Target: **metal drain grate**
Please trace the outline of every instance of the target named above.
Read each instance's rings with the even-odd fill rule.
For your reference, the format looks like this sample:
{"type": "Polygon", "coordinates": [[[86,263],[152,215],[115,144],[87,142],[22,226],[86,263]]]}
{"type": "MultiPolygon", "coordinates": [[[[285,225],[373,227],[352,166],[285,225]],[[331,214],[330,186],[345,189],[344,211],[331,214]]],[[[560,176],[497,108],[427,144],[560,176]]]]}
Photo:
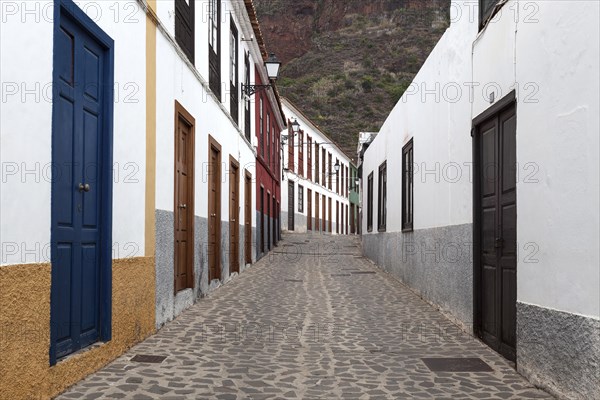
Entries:
{"type": "Polygon", "coordinates": [[[377,273],[373,271],[359,271],[357,272],[352,272],[352,274],[361,275],[373,275],[377,273]]]}
{"type": "Polygon", "coordinates": [[[423,358],[421,359],[432,372],[491,372],[494,370],[480,358],[423,358]]]}
{"type": "Polygon", "coordinates": [[[163,362],[167,357],[165,356],[143,355],[135,355],[130,361],[134,362],[145,363],[150,363],[159,364],[163,362]]]}
{"type": "Polygon", "coordinates": [[[303,283],[303,280],[291,279],[285,279],[284,282],[299,283],[303,283]]]}
{"type": "Polygon", "coordinates": [[[350,274],[331,274],[332,277],[349,277],[352,275],[350,274]]]}

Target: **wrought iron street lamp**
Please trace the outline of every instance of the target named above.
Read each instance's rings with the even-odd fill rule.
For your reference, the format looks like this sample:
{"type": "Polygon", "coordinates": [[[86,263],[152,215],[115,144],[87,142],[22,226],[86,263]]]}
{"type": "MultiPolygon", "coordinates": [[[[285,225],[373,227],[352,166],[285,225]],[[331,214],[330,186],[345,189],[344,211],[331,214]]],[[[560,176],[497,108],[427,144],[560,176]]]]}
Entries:
{"type": "MultiPolygon", "coordinates": [[[[274,81],[278,79],[281,63],[277,58],[274,53],[271,53],[269,57],[265,63],[265,69],[266,67],[268,77],[270,81],[274,81]]],[[[260,85],[248,85],[242,84],[242,94],[248,97],[252,96],[256,93],[260,91],[265,90],[272,87],[272,84],[260,85]]]]}
{"type": "MultiPolygon", "coordinates": [[[[293,134],[294,138],[299,133],[300,129],[300,125],[297,120],[296,118],[291,124],[293,134]]],[[[289,135],[281,135],[282,142],[282,146],[286,144],[287,144],[287,140],[289,139],[289,135]]]]}
{"type": "Polygon", "coordinates": [[[337,160],[335,165],[334,166],[334,172],[330,172],[329,174],[330,176],[338,174],[341,166],[340,165],[339,160],[337,160]]]}
{"type": "Polygon", "coordinates": [[[300,125],[297,120],[296,118],[292,124],[292,130],[295,136],[299,133],[300,129],[300,125]]]}

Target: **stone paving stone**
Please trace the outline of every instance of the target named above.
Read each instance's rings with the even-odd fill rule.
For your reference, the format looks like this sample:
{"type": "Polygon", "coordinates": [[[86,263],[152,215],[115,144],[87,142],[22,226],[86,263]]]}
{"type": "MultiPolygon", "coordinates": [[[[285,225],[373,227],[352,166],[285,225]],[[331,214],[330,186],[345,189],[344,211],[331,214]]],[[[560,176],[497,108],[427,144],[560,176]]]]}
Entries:
{"type": "Polygon", "coordinates": [[[256,400],[264,399],[552,399],[550,395],[537,389],[516,372],[511,364],[473,337],[461,331],[441,314],[396,280],[362,257],[358,238],[307,234],[286,234],[281,244],[271,254],[200,301],[152,337],[136,346],[103,369],[75,385],[56,399],[190,399],[256,400]],[[440,357],[479,357],[492,368],[491,372],[464,373],[431,372],[421,359],[440,357]],[[130,360],[137,354],[168,356],[161,364],[134,363],[130,360]]]}

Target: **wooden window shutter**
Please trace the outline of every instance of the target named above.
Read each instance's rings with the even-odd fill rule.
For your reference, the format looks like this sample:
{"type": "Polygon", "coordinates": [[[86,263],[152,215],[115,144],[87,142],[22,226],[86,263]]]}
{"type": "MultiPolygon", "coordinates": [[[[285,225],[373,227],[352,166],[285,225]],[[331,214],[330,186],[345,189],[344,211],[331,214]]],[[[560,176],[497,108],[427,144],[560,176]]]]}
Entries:
{"type": "Polygon", "coordinates": [[[194,64],[195,60],[194,54],[195,44],[194,38],[195,36],[195,1],[189,1],[189,5],[186,0],[175,0],[175,37],[178,44],[186,55],[191,63],[194,64]]]}

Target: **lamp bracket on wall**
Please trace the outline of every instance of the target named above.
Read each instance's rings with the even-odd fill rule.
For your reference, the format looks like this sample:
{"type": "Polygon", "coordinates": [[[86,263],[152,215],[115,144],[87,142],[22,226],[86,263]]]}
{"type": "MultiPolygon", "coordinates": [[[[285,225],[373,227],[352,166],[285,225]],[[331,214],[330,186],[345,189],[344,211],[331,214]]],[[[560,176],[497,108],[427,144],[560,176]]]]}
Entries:
{"type": "MultiPolygon", "coordinates": [[[[278,79],[281,63],[272,52],[266,61],[265,61],[264,65],[267,73],[268,79],[272,82],[278,79]]],[[[272,84],[260,85],[256,85],[242,84],[242,94],[246,97],[251,97],[259,91],[265,90],[272,87],[272,84]]]]}
{"type": "Polygon", "coordinates": [[[245,96],[250,97],[260,91],[266,90],[272,87],[272,85],[271,84],[265,85],[248,85],[242,84],[242,94],[245,96]]]}
{"type": "Polygon", "coordinates": [[[328,176],[330,176],[337,175],[339,172],[341,167],[339,161],[339,159],[334,166],[334,170],[332,173],[331,170],[328,174],[328,176]]]}

